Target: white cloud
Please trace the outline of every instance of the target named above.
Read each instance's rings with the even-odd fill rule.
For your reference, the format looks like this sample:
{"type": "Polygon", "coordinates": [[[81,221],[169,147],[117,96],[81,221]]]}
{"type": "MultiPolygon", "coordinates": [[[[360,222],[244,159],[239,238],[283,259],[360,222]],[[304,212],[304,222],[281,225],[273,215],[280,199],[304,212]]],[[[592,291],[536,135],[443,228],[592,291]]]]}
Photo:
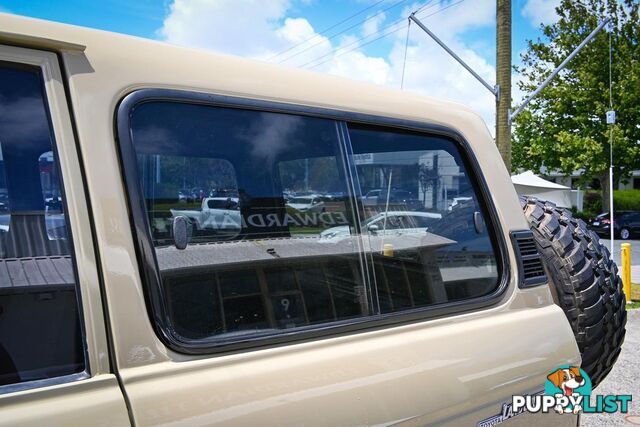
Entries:
{"type": "MultiPolygon", "coordinates": [[[[417,92],[427,95],[459,102],[469,106],[483,117],[492,133],[495,123],[495,98],[489,91],[416,25],[412,25],[408,50],[404,83],[404,90],[417,92]]],[[[462,2],[430,17],[428,15],[455,2],[449,0],[441,3],[440,8],[424,9],[421,21],[441,39],[491,85],[495,84],[495,68],[484,58],[471,49],[468,42],[463,39],[465,32],[479,28],[493,28],[495,24],[495,0],[477,0],[473,2],[462,2]]],[[[396,87],[400,86],[404,56],[405,32],[401,31],[397,35],[395,44],[389,58],[392,69],[391,83],[396,87]]]]}
{"type": "Polygon", "coordinates": [[[160,36],[168,42],[187,46],[211,49],[221,52],[253,57],[259,56],[270,50],[284,48],[291,42],[276,31],[290,6],[290,0],[241,0],[237,1],[215,0],[174,0],[160,30],[160,36]]]}
{"type": "MultiPolygon", "coordinates": [[[[407,59],[404,83],[404,90],[417,92],[427,95],[457,101],[469,106],[483,117],[490,129],[494,127],[495,101],[494,96],[466,70],[425,34],[419,33],[417,41],[414,36],[410,37],[413,41],[407,53],[407,59]]],[[[460,41],[453,40],[447,42],[452,49],[483,78],[492,85],[495,81],[495,68],[484,59],[468,48],[460,41]]],[[[393,67],[394,82],[398,87],[401,77],[404,54],[404,47],[398,42],[391,55],[391,63],[393,67]]]]}
{"type": "MultiPolygon", "coordinates": [[[[399,88],[403,65],[406,31],[402,30],[390,36],[393,46],[387,58],[369,56],[354,42],[360,34],[370,35],[380,28],[385,17],[377,16],[355,33],[331,40],[316,33],[309,21],[303,18],[287,17],[296,0],[274,0],[266,2],[257,0],[175,0],[159,34],[166,40],[173,43],[204,48],[264,60],[298,43],[307,42],[277,57],[273,62],[288,59],[283,63],[293,66],[301,66],[319,58],[313,70],[392,87],[399,88]],[[339,46],[344,48],[334,52],[339,46]]],[[[404,89],[436,97],[458,101],[469,106],[482,115],[492,131],[494,125],[495,102],[492,95],[437,44],[414,25],[411,30],[410,43],[407,58],[404,89]]],[[[476,0],[453,5],[455,0],[443,0],[424,10],[417,16],[492,85],[495,80],[495,69],[487,60],[474,51],[464,37],[466,31],[495,26],[495,0],[476,0]],[[430,18],[429,15],[447,6],[452,6],[430,18]]],[[[401,14],[405,17],[425,1],[406,8],[401,14]]]]}
{"type": "Polygon", "coordinates": [[[367,17],[368,21],[365,22],[362,27],[362,36],[366,37],[371,35],[375,33],[380,29],[380,25],[385,21],[386,16],[384,12],[367,17]]]}
{"type": "Polygon", "coordinates": [[[555,9],[559,4],[561,0],[527,0],[521,11],[523,17],[527,18],[530,22],[532,26],[536,27],[541,24],[549,24],[555,22],[557,19],[557,15],[555,9]]]}

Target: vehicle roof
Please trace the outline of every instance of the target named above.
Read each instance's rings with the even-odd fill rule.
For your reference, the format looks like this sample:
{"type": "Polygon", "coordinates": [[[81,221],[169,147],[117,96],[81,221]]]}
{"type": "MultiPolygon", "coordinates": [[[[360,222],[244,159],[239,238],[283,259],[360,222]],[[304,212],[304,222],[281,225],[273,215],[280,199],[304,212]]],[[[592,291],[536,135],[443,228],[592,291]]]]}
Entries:
{"type": "MultiPolygon", "coordinates": [[[[89,176],[88,185],[96,195],[94,200],[122,197],[118,186],[104,186],[106,178],[119,183],[118,155],[114,142],[116,138],[114,120],[123,99],[140,88],[167,89],[216,95],[223,100],[233,97],[266,102],[277,102],[291,105],[294,112],[299,107],[321,108],[358,115],[362,122],[382,123],[374,117],[390,118],[394,126],[412,122],[454,131],[468,142],[466,148],[472,152],[487,188],[492,189],[490,196],[497,205],[518,208],[517,195],[493,138],[481,117],[461,104],[438,100],[413,93],[396,90],[336,77],[189,48],[179,47],[156,41],[7,14],[0,14],[0,44],[57,52],[57,58],[47,53],[5,49],[10,57],[46,58],[45,63],[60,61],[62,76],[56,67],[46,70],[45,76],[58,91],[65,84],[75,126],[75,134],[86,168],[101,178],[99,183],[89,176]]],[[[514,228],[526,228],[527,224],[523,216],[504,215],[499,210],[500,222],[514,228]]],[[[108,215],[121,214],[124,205],[117,205],[108,215]]],[[[102,216],[103,209],[96,209],[102,216]]]]}
{"type": "Polygon", "coordinates": [[[0,13],[0,42],[76,54],[85,54],[91,68],[97,71],[99,63],[111,60],[122,63],[122,73],[127,72],[127,66],[142,63],[148,81],[139,81],[139,85],[151,85],[159,74],[173,76],[174,81],[200,89],[211,87],[212,91],[272,100],[358,112],[400,117],[415,120],[423,120],[428,117],[429,121],[445,125],[461,120],[475,122],[479,126],[486,128],[481,118],[467,107],[460,104],[333,76],[191,48],[181,47],[158,41],[9,14],[0,13]]]}

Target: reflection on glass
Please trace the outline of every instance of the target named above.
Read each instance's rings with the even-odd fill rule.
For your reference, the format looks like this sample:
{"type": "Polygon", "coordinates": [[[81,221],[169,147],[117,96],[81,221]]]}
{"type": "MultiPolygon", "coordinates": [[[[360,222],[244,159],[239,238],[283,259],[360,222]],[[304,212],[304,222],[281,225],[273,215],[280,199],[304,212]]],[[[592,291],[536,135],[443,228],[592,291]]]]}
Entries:
{"type": "Polygon", "coordinates": [[[54,143],[47,113],[43,82],[39,67],[0,63],[0,386],[10,384],[49,379],[81,372],[85,369],[83,339],[81,331],[73,261],[70,251],[57,163],[53,149],[54,143]]]}
{"type": "Polygon", "coordinates": [[[499,275],[493,244],[486,227],[474,227],[474,215],[483,218],[485,214],[456,144],[446,139],[383,129],[349,126],[353,155],[346,165],[341,152],[336,123],[331,120],[237,109],[154,101],[135,107],[132,114],[132,138],[138,161],[137,170],[146,203],[146,213],[162,281],[162,292],[174,330],[184,339],[219,339],[223,341],[268,334],[318,324],[423,307],[486,295],[496,289],[499,275]],[[172,235],[172,221],[182,216],[189,225],[189,243],[184,251],[175,247],[172,235]],[[355,173],[356,194],[349,190],[348,169],[355,173]]]}
{"type": "Polygon", "coordinates": [[[241,222],[239,208],[239,196],[235,171],[232,165],[224,159],[194,157],[151,155],[138,154],[138,167],[141,172],[152,235],[157,246],[172,244],[172,220],[177,216],[186,217],[188,225],[188,231],[192,243],[226,240],[237,236],[241,229],[241,222]]]}
{"type": "Polygon", "coordinates": [[[47,236],[49,240],[59,240],[67,238],[66,225],[64,214],[57,164],[52,151],[48,151],[39,156],[38,162],[40,174],[40,178],[45,208],[45,224],[47,232],[47,236]]]}
{"type": "Polygon", "coordinates": [[[228,339],[239,336],[271,333],[286,329],[362,316],[371,312],[370,302],[365,294],[359,246],[351,239],[328,245],[321,233],[339,227],[346,236],[351,234],[354,222],[337,136],[336,123],[330,120],[234,109],[159,102],[144,104],[136,108],[132,117],[132,138],[137,155],[139,179],[144,193],[150,229],[162,278],[164,294],[174,328],[183,338],[198,339],[214,336],[228,339]],[[172,222],[178,215],[187,219],[190,237],[187,249],[179,250],[173,246],[172,222]],[[193,309],[199,318],[187,313],[193,309]]]}
{"type": "MultiPolygon", "coordinates": [[[[475,230],[473,213],[483,211],[457,147],[450,140],[410,133],[351,126],[350,135],[354,154],[352,160],[356,168],[362,196],[361,202],[362,229],[372,249],[376,284],[382,313],[485,295],[496,289],[498,278],[494,248],[486,228],[475,230]]],[[[326,238],[340,237],[340,228],[325,231],[326,238]]]]}

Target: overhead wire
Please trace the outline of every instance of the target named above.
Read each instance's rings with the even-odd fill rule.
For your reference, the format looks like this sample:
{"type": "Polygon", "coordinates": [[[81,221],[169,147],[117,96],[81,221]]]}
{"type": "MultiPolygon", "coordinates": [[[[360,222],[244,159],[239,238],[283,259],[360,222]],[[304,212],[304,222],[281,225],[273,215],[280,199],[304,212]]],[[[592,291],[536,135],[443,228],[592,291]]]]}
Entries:
{"type": "Polygon", "coordinates": [[[431,2],[431,0],[429,0],[422,6],[417,9],[412,13],[417,14],[419,13],[428,6],[431,2]]]}
{"type": "Polygon", "coordinates": [[[375,3],[351,15],[335,24],[328,27],[308,38],[285,49],[275,54],[266,60],[269,62],[277,57],[294,49],[326,33],[359,15],[379,5],[388,0],[380,0],[375,3]]]}
{"type": "MultiPolygon", "coordinates": [[[[364,44],[360,45],[361,42],[369,38],[374,37],[379,35],[385,31],[392,28],[405,21],[406,18],[401,18],[397,20],[373,33],[359,38],[350,43],[343,46],[338,47],[305,63],[300,66],[301,68],[305,68],[306,66],[324,58],[331,56],[339,51],[343,50],[352,46],[357,45],[356,48],[360,46],[364,46],[380,39],[382,37],[379,37],[364,44]]],[[[406,27],[402,26],[384,35],[385,37],[398,31],[406,27]]],[[[429,5],[434,0],[429,0],[426,5],[429,5]]],[[[437,4],[431,4],[430,8],[436,5],[437,4]]],[[[313,68],[317,65],[313,65],[309,68],[313,68]]]]}
{"type": "MultiPolygon", "coordinates": [[[[316,67],[357,49],[368,45],[383,38],[395,33],[405,28],[407,24],[405,24],[379,36],[365,43],[360,43],[366,38],[361,38],[346,45],[333,50],[332,51],[317,58],[301,65],[300,67],[312,69],[316,67]],[[338,52],[355,45],[355,47],[339,53],[338,52]],[[321,59],[328,57],[328,59],[318,62],[321,59]]],[[[393,27],[404,21],[403,19],[385,28],[385,30],[393,27]]],[[[368,37],[381,34],[379,31],[368,37]]]]}
{"type": "MultiPolygon", "coordinates": [[[[357,27],[387,11],[400,5],[407,2],[409,0],[400,0],[388,7],[380,10],[375,14],[348,27],[328,37],[327,36],[327,41],[335,38],[340,35],[345,33],[350,30],[357,27]]],[[[301,54],[308,51],[313,48],[323,43],[324,39],[319,41],[280,60],[278,63],[282,63],[300,55],[301,54]]]]}
{"type": "MultiPolygon", "coordinates": [[[[372,43],[406,28],[408,24],[406,23],[400,27],[391,30],[374,39],[362,44],[359,43],[365,39],[374,35],[378,35],[386,30],[404,22],[405,18],[399,20],[377,32],[372,35],[365,37],[363,37],[345,46],[335,49],[332,51],[313,60],[299,66],[303,68],[313,69],[336,58],[372,43]],[[353,45],[357,45],[356,46],[348,50],[338,53],[337,52],[353,45]],[[316,62],[321,59],[334,54],[335,52],[335,56],[319,62],[316,62]]],[[[450,4],[430,14],[423,16],[422,19],[428,18],[444,11],[463,2],[465,0],[458,0],[458,1],[450,4]]]]}

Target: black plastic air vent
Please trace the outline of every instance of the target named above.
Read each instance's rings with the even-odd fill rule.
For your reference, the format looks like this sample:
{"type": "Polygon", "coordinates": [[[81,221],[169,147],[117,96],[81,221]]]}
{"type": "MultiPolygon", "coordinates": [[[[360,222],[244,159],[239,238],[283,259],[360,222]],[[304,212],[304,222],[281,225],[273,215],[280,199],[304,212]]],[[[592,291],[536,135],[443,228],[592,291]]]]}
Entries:
{"type": "Polygon", "coordinates": [[[511,233],[511,235],[518,263],[520,282],[520,287],[532,287],[547,282],[546,274],[542,263],[541,258],[536,246],[533,234],[530,230],[525,231],[516,231],[511,233]]]}

